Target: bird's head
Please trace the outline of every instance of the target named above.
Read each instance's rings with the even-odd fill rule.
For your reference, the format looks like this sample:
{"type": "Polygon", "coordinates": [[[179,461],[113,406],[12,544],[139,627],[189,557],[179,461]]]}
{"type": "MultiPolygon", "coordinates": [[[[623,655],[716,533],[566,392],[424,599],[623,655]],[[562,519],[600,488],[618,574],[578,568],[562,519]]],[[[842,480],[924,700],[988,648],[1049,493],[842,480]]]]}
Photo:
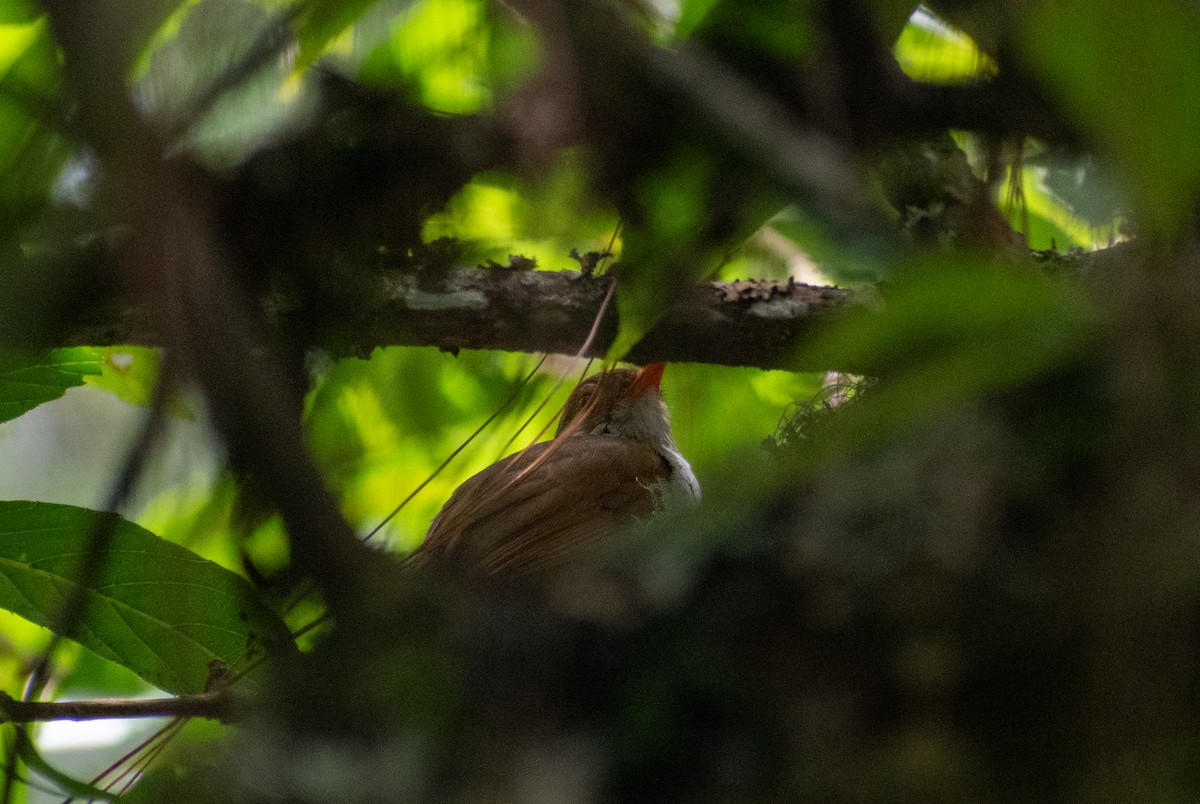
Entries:
{"type": "Polygon", "coordinates": [[[556,438],[578,434],[600,435],[607,434],[638,440],[655,445],[672,443],[668,414],[661,395],[660,384],[666,364],[654,363],[639,370],[615,369],[592,376],[579,384],[565,403],[556,438]]]}

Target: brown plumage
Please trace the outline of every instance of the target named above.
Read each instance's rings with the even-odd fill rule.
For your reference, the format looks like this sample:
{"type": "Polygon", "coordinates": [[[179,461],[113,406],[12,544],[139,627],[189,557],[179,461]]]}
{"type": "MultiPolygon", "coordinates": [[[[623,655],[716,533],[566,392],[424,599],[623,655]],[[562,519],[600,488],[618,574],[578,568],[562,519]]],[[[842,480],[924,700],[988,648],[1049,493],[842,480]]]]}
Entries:
{"type": "Polygon", "coordinates": [[[675,448],[658,386],[663,365],[657,364],[637,372],[619,368],[582,381],[567,400],[555,439],[534,445],[487,468],[465,481],[452,495],[432,523],[424,543],[409,557],[412,564],[448,566],[488,576],[514,577],[557,565],[577,550],[632,520],[649,516],[675,487],[696,500],[700,495],[690,468],[675,448]]]}

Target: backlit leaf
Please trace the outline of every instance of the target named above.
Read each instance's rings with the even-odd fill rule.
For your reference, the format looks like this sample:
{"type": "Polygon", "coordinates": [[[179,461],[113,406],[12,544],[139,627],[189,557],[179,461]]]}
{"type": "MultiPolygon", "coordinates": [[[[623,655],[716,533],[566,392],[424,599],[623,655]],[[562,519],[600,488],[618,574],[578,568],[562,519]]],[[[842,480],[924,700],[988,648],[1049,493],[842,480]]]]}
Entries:
{"type": "MultiPolygon", "coordinates": [[[[242,577],[118,517],[98,581],[86,590],[87,608],[79,628],[69,636],[104,658],[128,668],[151,684],[174,694],[203,692],[210,660],[220,659],[237,668],[263,653],[266,647],[290,643],[288,631],[277,615],[256,599],[252,588],[242,577]]],[[[42,626],[55,627],[63,603],[78,590],[77,579],[92,531],[107,514],[72,506],[22,501],[4,501],[0,503],[0,606],[42,626]]]]}
{"type": "Polygon", "coordinates": [[[94,351],[84,348],[63,348],[40,353],[25,351],[0,349],[0,422],[11,420],[41,404],[61,397],[66,390],[83,384],[86,376],[100,375],[101,359],[94,351]]]}

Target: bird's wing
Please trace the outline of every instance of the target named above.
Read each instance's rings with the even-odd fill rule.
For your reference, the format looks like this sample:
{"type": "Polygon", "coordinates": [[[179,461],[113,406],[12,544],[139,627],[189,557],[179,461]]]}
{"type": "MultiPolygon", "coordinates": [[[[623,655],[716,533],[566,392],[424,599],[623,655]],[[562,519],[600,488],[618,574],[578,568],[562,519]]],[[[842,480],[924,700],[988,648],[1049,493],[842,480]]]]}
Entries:
{"type": "Polygon", "coordinates": [[[644,443],[606,435],[578,435],[534,445],[477,473],[458,488],[433,521],[424,544],[411,556],[414,563],[450,563],[489,575],[519,575],[557,562],[561,557],[631,519],[648,515],[654,511],[657,485],[667,479],[671,469],[657,451],[644,443]]]}

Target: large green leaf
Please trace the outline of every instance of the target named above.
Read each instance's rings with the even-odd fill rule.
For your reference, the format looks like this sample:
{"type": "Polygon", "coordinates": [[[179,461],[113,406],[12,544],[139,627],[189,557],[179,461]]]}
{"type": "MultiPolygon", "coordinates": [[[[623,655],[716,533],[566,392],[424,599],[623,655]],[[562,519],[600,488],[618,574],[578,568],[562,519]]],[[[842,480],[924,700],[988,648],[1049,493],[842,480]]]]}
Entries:
{"type": "Polygon", "coordinates": [[[84,348],[63,348],[40,353],[25,351],[0,349],[0,422],[13,419],[41,404],[61,397],[67,389],[84,384],[84,376],[101,374],[101,357],[91,350],[84,348]]]}
{"type": "Polygon", "coordinates": [[[177,694],[202,692],[211,659],[221,659],[238,668],[270,647],[288,644],[291,638],[281,619],[257,599],[246,579],[116,516],[71,506],[23,501],[0,501],[0,606],[40,625],[53,627],[64,602],[79,588],[76,581],[91,533],[103,517],[116,517],[115,528],[99,579],[85,591],[88,603],[80,627],[70,636],[104,658],[124,666],[158,688],[177,694]]]}
{"type": "Polygon", "coordinates": [[[952,257],[928,257],[923,265],[902,266],[897,272],[898,280],[888,288],[882,309],[857,309],[828,330],[810,347],[815,360],[887,380],[870,391],[868,404],[851,406],[861,432],[873,436],[886,429],[906,426],[970,399],[1019,386],[1077,357],[1097,331],[1098,313],[1078,289],[1034,272],[992,268],[952,257]]]}
{"type": "Polygon", "coordinates": [[[1194,5],[1166,0],[1144,0],[1133,4],[1123,0],[1065,0],[1037,4],[1021,34],[1022,43],[1039,74],[1058,93],[1064,106],[1121,165],[1133,195],[1151,224],[1170,226],[1193,209],[1195,188],[1200,180],[1200,154],[1194,145],[1200,137],[1200,15],[1194,5]]]}

